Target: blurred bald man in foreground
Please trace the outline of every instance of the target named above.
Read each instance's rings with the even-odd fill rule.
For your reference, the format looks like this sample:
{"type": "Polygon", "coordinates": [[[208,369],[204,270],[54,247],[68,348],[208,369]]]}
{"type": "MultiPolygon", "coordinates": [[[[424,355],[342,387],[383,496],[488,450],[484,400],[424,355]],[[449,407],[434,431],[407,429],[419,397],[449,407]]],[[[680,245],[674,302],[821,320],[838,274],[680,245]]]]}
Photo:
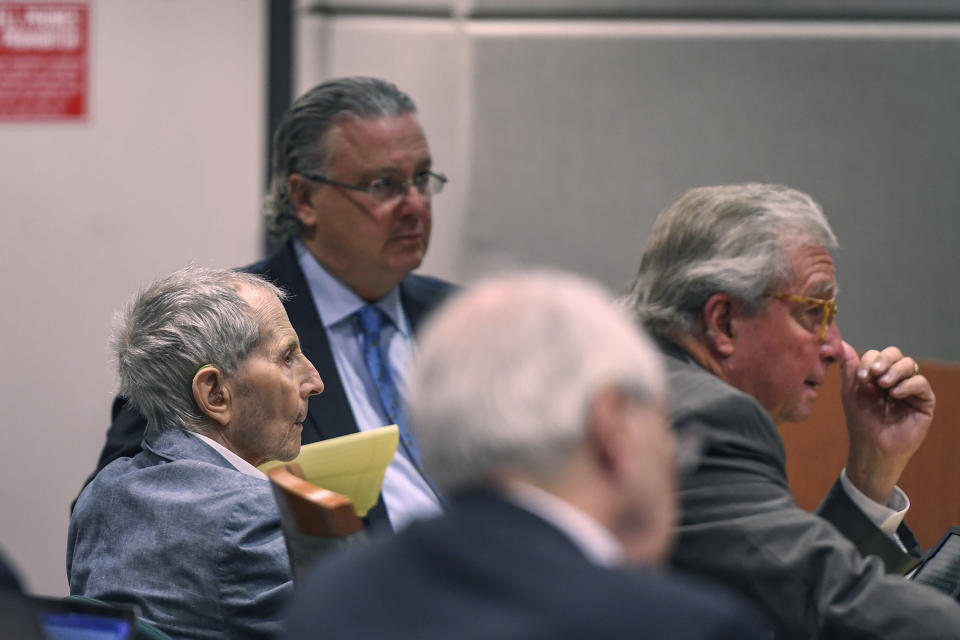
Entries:
{"type": "Polygon", "coordinates": [[[410,413],[423,449],[425,467],[451,501],[447,515],[415,524],[397,536],[335,558],[320,567],[299,593],[289,626],[290,638],[585,638],[643,636],[654,638],[759,638],[756,614],[726,595],[655,569],[669,552],[674,515],[674,445],[665,416],[664,379],[655,350],[598,286],[573,276],[544,272],[491,279],[457,298],[427,325],[412,376],[410,413]]]}

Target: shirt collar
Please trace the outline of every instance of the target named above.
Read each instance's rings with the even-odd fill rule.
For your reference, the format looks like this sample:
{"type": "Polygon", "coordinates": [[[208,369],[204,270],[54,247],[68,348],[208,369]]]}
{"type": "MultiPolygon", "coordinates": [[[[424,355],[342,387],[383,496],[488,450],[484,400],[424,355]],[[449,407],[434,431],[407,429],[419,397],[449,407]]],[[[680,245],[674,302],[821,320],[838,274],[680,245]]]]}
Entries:
{"type": "Polygon", "coordinates": [[[189,431],[190,434],[200,439],[206,443],[225,458],[231,465],[239,471],[249,476],[262,479],[267,479],[267,476],[255,467],[232,451],[210,438],[204,435],[195,432],[189,431]]]}
{"type": "MultiPolygon", "coordinates": [[[[348,287],[323,267],[300,239],[294,239],[294,251],[305,277],[323,324],[327,328],[344,321],[369,303],[358,296],[348,287]]],[[[408,338],[412,335],[411,329],[406,317],[402,310],[399,287],[394,287],[391,291],[373,304],[384,312],[398,330],[408,338]]]]}
{"type": "Polygon", "coordinates": [[[592,517],[565,501],[545,491],[524,482],[511,482],[506,489],[506,496],[516,504],[547,521],[559,530],[593,562],[599,566],[610,567],[623,564],[623,547],[611,532],[592,517]]]}

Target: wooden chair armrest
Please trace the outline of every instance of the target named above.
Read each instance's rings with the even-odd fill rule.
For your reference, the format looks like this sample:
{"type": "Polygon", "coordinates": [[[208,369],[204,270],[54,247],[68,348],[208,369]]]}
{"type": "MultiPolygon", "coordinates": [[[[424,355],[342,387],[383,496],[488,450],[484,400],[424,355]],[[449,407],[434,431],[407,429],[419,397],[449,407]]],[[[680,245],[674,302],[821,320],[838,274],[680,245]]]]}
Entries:
{"type": "Polygon", "coordinates": [[[296,464],[284,464],[271,469],[267,474],[271,481],[282,515],[288,515],[302,533],[313,536],[327,538],[337,538],[347,536],[363,530],[363,522],[356,514],[352,502],[345,496],[314,485],[302,478],[302,473],[296,464]]]}

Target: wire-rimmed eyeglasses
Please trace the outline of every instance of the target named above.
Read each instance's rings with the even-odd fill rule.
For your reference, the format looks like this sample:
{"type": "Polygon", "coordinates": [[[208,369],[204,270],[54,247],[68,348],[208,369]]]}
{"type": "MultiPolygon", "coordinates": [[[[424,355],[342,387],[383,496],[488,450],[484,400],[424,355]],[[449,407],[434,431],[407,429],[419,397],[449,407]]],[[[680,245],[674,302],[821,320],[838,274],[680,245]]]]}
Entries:
{"type": "Polygon", "coordinates": [[[442,192],[444,186],[448,180],[446,176],[441,173],[432,171],[424,171],[415,175],[412,179],[402,181],[392,177],[386,177],[375,179],[365,186],[345,183],[334,180],[322,174],[304,173],[298,174],[310,181],[368,193],[374,200],[380,203],[404,196],[412,185],[423,198],[442,192]]]}

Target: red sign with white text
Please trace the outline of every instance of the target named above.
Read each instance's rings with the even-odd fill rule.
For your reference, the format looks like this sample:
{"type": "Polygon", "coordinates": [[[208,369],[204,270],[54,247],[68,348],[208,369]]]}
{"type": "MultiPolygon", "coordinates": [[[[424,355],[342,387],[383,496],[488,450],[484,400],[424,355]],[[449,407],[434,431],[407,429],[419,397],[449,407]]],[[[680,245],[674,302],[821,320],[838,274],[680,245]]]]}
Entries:
{"type": "Polygon", "coordinates": [[[88,5],[84,3],[0,2],[0,120],[85,120],[87,115],[88,73],[88,5]]]}

